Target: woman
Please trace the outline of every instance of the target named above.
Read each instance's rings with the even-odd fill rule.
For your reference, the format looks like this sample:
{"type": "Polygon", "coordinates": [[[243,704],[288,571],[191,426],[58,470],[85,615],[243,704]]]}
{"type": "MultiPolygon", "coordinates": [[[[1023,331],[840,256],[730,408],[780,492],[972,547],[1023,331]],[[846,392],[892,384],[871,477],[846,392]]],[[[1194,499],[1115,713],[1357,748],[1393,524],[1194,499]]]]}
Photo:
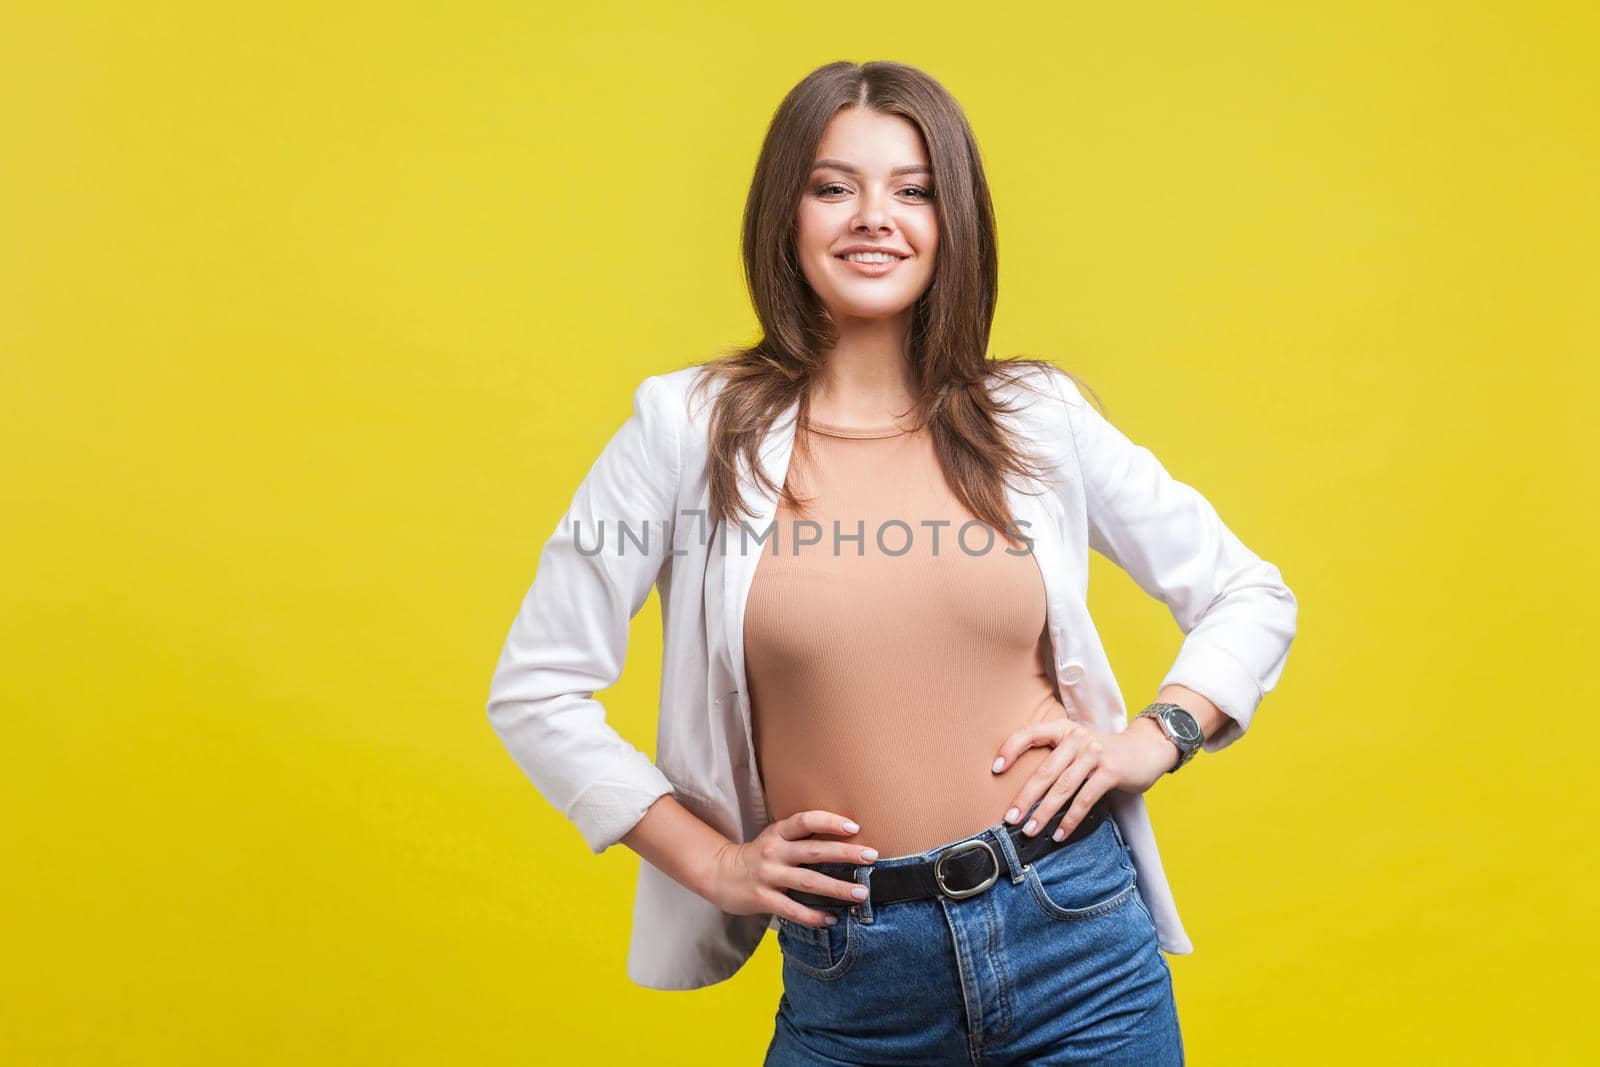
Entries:
{"type": "Polygon", "coordinates": [[[696,988],[730,977],[775,925],[785,981],[767,1063],[1180,1063],[1184,1057],[1165,952],[1192,952],[1166,883],[1141,794],[1199,752],[1235,742],[1283,671],[1297,608],[1277,569],[1244,547],[1208,503],[1084,402],[1072,378],[1043,360],[990,361],[984,353],[996,296],[995,226],[976,146],[960,109],[937,82],[905,65],[833,63],[808,75],[779,106],[763,147],[745,214],[744,255],[763,340],[726,358],[648,378],[546,546],[496,669],[488,709],[494,727],[540,792],[576,824],[594,853],[621,841],[642,855],[628,972],[650,988],[696,988]],[[1085,604],[1089,547],[1105,554],[1170,607],[1186,638],[1151,705],[1130,721],[1085,604]],[[616,734],[593,695],[620,676],[629,623],[653,587],[660,590],[665,645],[656,761],[616,734]]]}

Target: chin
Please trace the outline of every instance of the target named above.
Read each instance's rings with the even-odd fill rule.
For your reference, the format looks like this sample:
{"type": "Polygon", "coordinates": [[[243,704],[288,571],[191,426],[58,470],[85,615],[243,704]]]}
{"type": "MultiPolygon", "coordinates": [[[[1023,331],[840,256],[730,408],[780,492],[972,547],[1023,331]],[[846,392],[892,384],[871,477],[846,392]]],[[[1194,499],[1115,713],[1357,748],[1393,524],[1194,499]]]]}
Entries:
{"type": "Polygon", "coordinates": [[[870,302],[863,302],[836,297],[827,301],[827,305],[838,315],[854,318],[867,319],[892,317],[903,313],[915,305],[915,298],[905,299],[882,299],[870,302]]]}

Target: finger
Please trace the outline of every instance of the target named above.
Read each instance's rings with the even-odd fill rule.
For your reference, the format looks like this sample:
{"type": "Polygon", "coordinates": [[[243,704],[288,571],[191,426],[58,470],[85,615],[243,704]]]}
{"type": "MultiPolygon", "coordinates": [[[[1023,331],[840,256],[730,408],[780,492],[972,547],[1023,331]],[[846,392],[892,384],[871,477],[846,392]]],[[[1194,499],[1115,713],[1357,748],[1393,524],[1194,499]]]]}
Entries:
{"type": "Polygon", "coordinates": [[[1090,775],[1072,801],[1052,836],[1055,841],[1063,840],[1078,827],[1091,809],[1112,786],[1111,779],[1102,766],[1090,775]]]}
{"type": "Polygon", "coordinates": [[[992,773],[1000,773],[1013,764],[1021,753],[1032,747],[1057,745],[1073,730],[1080,725],[1064,719],[1055,719],[1029,725],[1021,728],[1008,737],[999,749],[997,756],[991,767],[992,773]]]}
{"type": "Polygon", "coordinates": [[[854,904],[865,898],[867,886],[833,877],[809,868],[783,864],[772,864],[766,870],[766,883],[782,891],[783,887],[795,888],[815,895],[835,898],[844,903],[854,904]]]}
{"type": "Polygon", "coordinates": [[[831,912],[806,906],[777,891],[767,905],[772,914],[779,915],[799,924],[812,927],[823,927],[831,925],[838,921],[838,916],[831,912]]]}
{"type": "Polygon", "coordinates": [[[1015,796],[1003,819],[1007,823],[1017,824],[1069,766],[1089,739],[1086,733],[1075,731],[1066,736],[1050,755],[1039,764],[1015,796]]]}
{"type": "Polygon", "coordinates": [[[1037,836],[1066,805],[1079,793],[1084,782],[1093,772],[1096,766],[1089,753],[1081,753],[1049,789],[1031,814],[1028,824],[1024,828],[1024,833],[1029,836],[1037,836]]]}
{"type": "Polygon", "coordinates": [[[804,863],[839,862],[855,864],[871,864],[878,858],[879,854],[876,849],[853,842],[841,842],[824,839],[807,839],[789,843],[786,853],[787,858],[796,865],[804,863]]]}
{"type": "Polygon", "coordinates": [[[777,824],[780,836],[787,840],[798,840],[819,833],[849,836],[859,832],[859,825],[843,816],[823,810],[814,809],[797,812],[777,824]]]}

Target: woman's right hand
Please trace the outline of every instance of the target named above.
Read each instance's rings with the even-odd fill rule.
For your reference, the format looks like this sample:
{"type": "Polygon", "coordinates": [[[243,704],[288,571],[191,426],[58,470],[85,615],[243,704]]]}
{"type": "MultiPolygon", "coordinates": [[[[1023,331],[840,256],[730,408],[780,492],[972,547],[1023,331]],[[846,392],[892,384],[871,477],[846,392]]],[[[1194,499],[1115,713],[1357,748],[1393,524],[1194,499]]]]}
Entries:
{"type": "Polygon", "coordinates": [[[858,903],[854,890],[865,887],[798,866],[803,863],[840,862],[855,864],[872,863],[877,857],[876,851],[853,842],[812,839],[810,834],[830,833],[848,836],[859,831],[859,827],[843,817],[823,810],[808,810],[769,824],[749,843],[724,845],[717,856],[709,899],[725,912],[736,914],[771,913],[811,927],[828,926],[835,917],[828,912],[801,904],[783,891],[789,887],[821,896],[836,897],[846,903],[858,903]]]}

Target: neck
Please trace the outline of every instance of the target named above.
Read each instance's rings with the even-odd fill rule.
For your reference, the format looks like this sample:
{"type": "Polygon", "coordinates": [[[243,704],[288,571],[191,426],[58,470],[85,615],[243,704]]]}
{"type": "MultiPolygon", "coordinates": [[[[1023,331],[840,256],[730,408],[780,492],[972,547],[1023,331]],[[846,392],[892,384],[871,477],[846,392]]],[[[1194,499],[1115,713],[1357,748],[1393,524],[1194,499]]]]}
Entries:
{"type": "Polygon", "coordinates": [[[909,412],[916,402],[918,389],[907,351],[907,322],[898,316],[891,319],[847,320],[840,322],[840,341],[824,355],[823,362],[814,379],[810,393],[810,408],[813,418],[836,425],[866,424],[881,425],[909,412]]]}

